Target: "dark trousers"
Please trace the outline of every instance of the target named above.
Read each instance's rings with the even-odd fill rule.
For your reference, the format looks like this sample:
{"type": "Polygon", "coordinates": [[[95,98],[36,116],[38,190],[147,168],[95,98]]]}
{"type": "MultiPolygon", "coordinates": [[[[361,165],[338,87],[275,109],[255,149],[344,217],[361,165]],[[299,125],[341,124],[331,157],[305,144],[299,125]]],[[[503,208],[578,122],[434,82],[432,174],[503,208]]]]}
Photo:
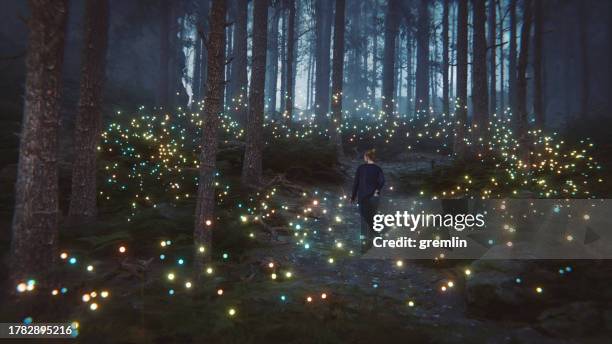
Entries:
{"type": "Polygon", "coordinates": [[[377,212],[379,204],[380,196],[370,196],[365,198],[359,202],[359,209],[361,220],[361,235],[362,251],[366,251],[372,247],[372,241],[374,237],[374,232],[373,228],[374,216],[377,212]]]}

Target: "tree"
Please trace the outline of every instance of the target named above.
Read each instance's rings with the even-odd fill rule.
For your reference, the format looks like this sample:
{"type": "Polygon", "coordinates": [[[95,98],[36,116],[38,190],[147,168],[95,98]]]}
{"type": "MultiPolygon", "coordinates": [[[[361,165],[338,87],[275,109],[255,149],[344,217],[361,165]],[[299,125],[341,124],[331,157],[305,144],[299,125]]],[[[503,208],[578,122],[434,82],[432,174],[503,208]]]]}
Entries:
{"type": "Polygon", "coordinates": [[[456,133],[454,147],[455,154],[462,158],[466,153],[465,135],[467,120],[467,94],[468,60],[468,7],[467,0],[458,0],[457,21],[457,64],[456,101],[456,133]]]}
{"type": "MultiPolygon", "coordinates": [[[[202,148],[200,158],[198,193],[196,203],[194,231],[194,241],[196,249],[194,262],[199,272],[205,262],[210,259],[210,254],[204,255],[206,251],[210,252],[212,244],[212,231],[215,225],[214,211],[215,201],[214,179],[216,164],[218,127],[220,122],[219,115],[223,107],[224,85],[225,41],[225,24],[226,0],[212,0],[209,37],[204,36],[201,38],[207,41],[208,68],[207,75],[207,89],[205,101],[205,115],[202,134],[202,148]]],[[[200,35],[205,34],[200,31],[200,35]]]]}
{"type": "Polygon", "coordinates": [[[383,110],[387,118],[391,120],[394,110],[394,82],[396,51],[396,39],[399,31],[400,17],[400,5],[398,0],[389,0],[385,17],[384,50],[383,63],[382,100],[383,110]]]}
{"type": "Polygon", "coordinates": [[[58,144],[57,139],[59,120],[59,110],[61,95],[61,80],[65,40],[65,32],[68,15],[68,0],[30,0],[29,4],[30,10],[28,47],[26,59],[25,101],[20,143],[15,194],[15,206],[12,225],[11,260],[11,281],[15,285],[24,279],[41,277],[47,273],[57,259],[58,218],[59,214],[58,199],[58,169],[57,162],[58,144]]]}
{"type": "Polygon", "coordinates": [[[329,111],[330,95],[330,62],[331,28],[331,23],[332,1],[322,0],[316,0],[315,8],[316,16],[316,55],[315,88],[315,105],[316,119],[321,124],[329,111]]]}
{"type": "MultiPolygon", "coordinates": [[[[516,109],[518,124],[518,129],[517,131],[519,139],[522,143],[526,143],[528,126],[527,109],[526,97],[527,93],[527,75],[526,77],[529,49],[529,40],[531,28],[532,14],[532,0],[524,0],[523,23],[521,31],[521,38],[519,58],[517,69],[516,109]]],[[[526,147],[523,147],[523,153],[526,154],[526,147]]]]}
{"type": "Polygon", "coordinates": [[[247,106],[246,108],[248,82],[247,75],[247,33],[248,11],[248,0],[235,0],[235,22],[232,53],[233,57],[232,62],[230,83],[231,87],[230,99],[234,104],[230,103],[236,116],[237,121],[242,124],[246,124],[247,106]]]}
{"type": "Polygon", "coordinates": [[[291,126],[293,108],[294,104],[293,96],[294,90],[294,69],[295,31],[295,16],[296,18],[295,0],[287,0],[288,14],[287,51],[287,71],[286,75],[287,79],[286,81],[287,89],[286,93],[285,110],[284,116],[286,121],[287,127],[291,126]]]}
{"type": "Polygon", "coordinates": [[[510,34],[509,41],[508,80],[508,89],[509,107],[513,115],[513,119],[516,123],[516,116],[515,112],[516,108],[516,80],[517,76],[516,65],[516,54],[517,48],[516,37],[517,33],[516,25],[516,6],[517,0],[510,0],[509,7],[509,16],[510,34]]]}
{"type": "Polygon", "coordinates": [[[343,155],[341,128],[342,124],[343,77],[344,49],[345,17],[345,0],[336,0],[334,31],[333,61],[332,80],[332,139],[336,147],[337,152],[339,157],[343,155]]]}
{"type": "Polygon", "coordinates": [[[472,84],[472,93],[473,115],[474,123],[476,127],[476,133],[481,137],[486,131],[488,124],[488,101],[487,72],[485,23],[486,19],[485,0],[473,0],[473,41],[472,84]]]}
{"type": "Polygon", "coordinates": [[[419,0],[417,27],[417,59],[416,82],[416,108],[417,112],[429,110],[429,82],[428,73],[430,68],[429,57],[429,27],[430,23],[429,16],[428,0],[419,0]]]}
{"type": "Polygon", "coordinates": [[[505,86],[504,73],[505,69],[504,42],[504,23],[505,15],[502,15],[502,9],[501,4],[502,0],[497,2],[497,8],[500,15],[498,27],[499,35],[498,33],[499,41],[499,55],[500,89],[500,93],[499,91],[500,99],[499,105],[500,111],[500,115],[503,116],[505,112],[505,86]]]}
{"type": "Polygon", "coordinates": [[[266,81],[266,98],[268,103],[267,106],[268,112],[274,113],[276,110],[276,98],[278,75],[278,52],[279,48],[278,37],[280,13],[280,7],[276,4],[271,9],[272,13],[269,30],[268,51],[268,62],[266,81]]]}
{"type": "Polygon", "coordinates": [[[581,114],[585,119],[589,114],[590,92],[590,70],[589,65],[588,42],[588,9],[583,0],[579,5],[578,22],[579,20],[579,46],[581,66],[581,77],[580,81],[581,85],[580,104],[580,110],[581,114]]]}
{"type": "Polygon", "coordinates": [[[496,19],[496,0],[489,0],[488,7],[488,37],[489,69],[488,68],[489,76],[489,113],[492,114],[496,113],[497,107],[496,100],[497,96],[496,87],[497,83],[496,76],[496,27],[497,24],[496,19]]]}
{"type": "Polygon", "coordinates": [[[88,0],[86,4],[85,19],[85,26],[80,87],[80,97],[75,127],[74,142],[74,159],[73,163],[71,196],[68,215],[71,223],[81,223],[93,220],[97,216],[96,197],[96,174],[97,170],[96,157],[96,148],[101,127],[101,114],[102,94],[105,78],[106,56],[108,41],[109,5],[107,0],[88,0]]]}
{"type": "Polygon", "coordinates": [[[257,185],[261,184],[262,170],[263,138],[262,130],[263,126],[264,95],[263,92],[265,84],[266,51],[267,35],[267,0],[254,0],[253,21],[253,42],[251,81],[249,95],[249,111],[246,142],[243,164],[242,175],[242,183],[245,185],[257,185]]]}
{"type": "Polygon", "coordinates": [[[534,15],[534,45],[533,43],[534,51],[533,67],[534,75],[534,97],[533,104],[535,116],[535,124],[538,129],[544,129],[546,115],[545,117],[543,102],[543,86],[542,53],[543,15],[542,2],[537,0],[534,4],[535,8],[534,15]]]}
{"type": "Polygon", "coordinates": [[[407,24],[405,29],[406,35],[406,71],[406,90],[407,88],[406,97],[406,113],[411,114],[412,110],[413,88],[412,90],[413,81],[412,79],[413,75],[412,70],[413,72],[413,39],[411,30],[407,24]]]}
{"type": "Polygon", "coordinates": [[[169,50],[170,43],[169,39],[170,35],[171,7],[171,0],[160,0],[160,53],[159,76],[157,95],[157,104],[160,106],[167,106],[169,99],[169,81],[170,75],[169,76],[170,55],[169,50]]]}
{"type": "Polygon", "coordinates": [[[443,91],[442,89],[443,97],[443,113],[448,114],[450,109],[449,90],[449,0],[444,0],[443,5],[442,30],[442,42],[443,50],[442,65],[443,91]]]}

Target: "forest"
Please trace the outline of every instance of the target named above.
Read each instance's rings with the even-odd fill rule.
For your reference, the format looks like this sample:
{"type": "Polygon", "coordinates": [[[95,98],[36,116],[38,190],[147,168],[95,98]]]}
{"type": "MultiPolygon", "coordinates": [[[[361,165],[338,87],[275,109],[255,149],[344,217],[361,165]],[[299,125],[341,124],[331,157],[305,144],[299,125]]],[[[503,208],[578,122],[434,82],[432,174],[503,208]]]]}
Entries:
{"type": "MultiPolygon", "coordinates": [[[[612,1],[602,0],[5,0],[0,18],[0,282],[0,320],[5,323],[65,323],[78,342],[165,343],[237,342],[330,343],[410,342],[421,343],[608,343],[612,332],[612,294],[610,288],[612,249],[606,201],[612,193],[612,96],[612,1]],[[451,212],[485,209],[492,232],[474,238],[487,252],[476,257],[431,245],[432,255],[415,257],[399,251],[364,250],[362,205],[352,204],[355,172],[375,149],[376,163],[384,173],[380,211],[451,212]],[[544,254],[543,234],[572,247],[561,254],[544,254]],[[490,258],[513,248],[511,258],[490,258]]],[[[383,235],[391,239],[400,230],[394,226],[383,235]]]]}

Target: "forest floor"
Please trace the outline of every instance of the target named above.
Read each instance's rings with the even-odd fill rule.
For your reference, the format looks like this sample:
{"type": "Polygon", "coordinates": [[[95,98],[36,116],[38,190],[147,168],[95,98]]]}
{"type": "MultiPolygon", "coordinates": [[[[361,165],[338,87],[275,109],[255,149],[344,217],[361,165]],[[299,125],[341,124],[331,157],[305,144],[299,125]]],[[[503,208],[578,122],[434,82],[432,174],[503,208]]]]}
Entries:
{"type": "MultiPolygon", "coordinates": [[[[289,225],[268,233],[248,223],[245,228],[257,228],[255,244],[245,246],[236,253],[228,242],[228,256],[211,266],[211,272],[200,279],[193,279],[189,259],[191,251],[192,206],[162,207],[136,218],[129,224],[117,214],[104,214],[101,220],[90,228],[66,229],[63,234],[62,247],[79,260],[75,265],[94,265],[95,272],[77,271],[65,263],[59,284],[68,290],[57,297],[41,295],[17,307],[6,308],[0,313],[2,321],[31,316],[34,322],[68,319],[79,322],[81,342],[164,343],[220,342],[241,343],[276,342],[295,343],[362,343],[400,341],[410,343],[599,343],[599,336],[589,341],[555,338],[544,335],[528,320],[503,321],[469,316],[465,293],[467,261],[404,260],[399,267],[396,260],[372,259],[361,255],[359,236],[360,221],[357,207],[349,204],[352,176],[360,160],[350,159],[342,162],[346,179],[342,185],[319,185],[295,184],[291,187],[277,186],[271,201],[283,206],[278,210],[289,225]],[[82,302],[81,296],[96,291],[97,298],[82,302]],[[111,293],[107,300],[98,296],[103,289],[111,293]],[[127,246],[127,254],[117,254],[117,247],[127,246]],[[100,306],[95,312],[90,309],[92,301],[100,306]],[[167,238],[172,238],[172,244],[160,246],[167,238]],[[453,286],[442,292],[440,286],[447,286],[453,281],[453,286]]],[[[416,189],[408,190],[400,186],[414,175],[413,185],[432,170],[432,159],[438,166],[450,163],[442,156],[414,154],[399,161],[380,162],[388,181],[381,208],[408,209],[415,199],[416,189]]]]}

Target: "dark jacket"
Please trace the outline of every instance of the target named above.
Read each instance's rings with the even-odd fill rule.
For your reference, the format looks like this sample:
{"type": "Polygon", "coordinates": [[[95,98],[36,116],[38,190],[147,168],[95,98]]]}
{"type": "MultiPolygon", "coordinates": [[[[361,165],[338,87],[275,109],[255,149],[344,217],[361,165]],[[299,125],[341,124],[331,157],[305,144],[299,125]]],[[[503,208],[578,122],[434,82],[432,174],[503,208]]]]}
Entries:
{"type": "Polygon", "coordinates": [[[368,197],[370,197],[377,191],[381,191],[384,185],[385,181],[384,175],[382,169],[378,166],[374,164],[361,164],[356,171],[351,199],[353,201],[357,200],[359,202],[368,197]]]}

